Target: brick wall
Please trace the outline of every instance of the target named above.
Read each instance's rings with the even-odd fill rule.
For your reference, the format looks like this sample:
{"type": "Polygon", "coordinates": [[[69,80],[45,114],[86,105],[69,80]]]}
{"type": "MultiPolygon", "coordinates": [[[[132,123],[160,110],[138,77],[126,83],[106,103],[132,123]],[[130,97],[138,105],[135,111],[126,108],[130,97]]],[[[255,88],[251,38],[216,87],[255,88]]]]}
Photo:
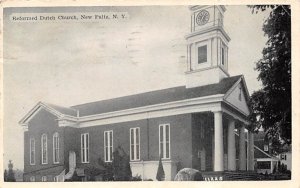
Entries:
{"type": "Polygon", "coordinates": [[[49,174],[50,172],[54,175],[58,174],[62,171],[64,163],[64,128],[58,127],[57,117],[42,108],[29,122],[28,130],[24,134],[24,177],[28,176],[25,174],[49,174]],[[47,142],[48,160],[48,164],[42,164],[41,157],[41,137],[43,133],[47,134],[47,142]],[[53,135],[55,132],[59,132],[59,164],[53,164],[53,135]],[[30,139],[31,137],[35,139],[35,165],[30,165],[30,139]]]}
{"type": "Polygon", "coordinates": [[[57,117],[50,113],[42,109],[29,123],[29,130],[24,133],[24,163],[25,181],[29,181],[30,176],[35,175],[36,177],[36,181],[41,181],[42,175],[48,175],[47,180],[50,181],[64,169],[68,172],[68,161],[69,151],[75,151],[76,155],[76,160],[77,166],[83,167],[87,165],[93,165],[98,163],[100,157],[104,162],[104,131],[113,130],[113,148],[121,146],[129,156],[130,148],[130,128],[139,127],[140,129],[140,159],[146,161],[159,161],[159,124],[170,124],[170,140],[171,160],[173,161],[180,162],[182,167],[192,167],[192,139],[191,135],[192,129],[191,118],[191,114],[180,115],[149,119],[127,122],[89,127],[84,128],[58,127],[57,117]],[[81,133],[89,133],[89,164],[81,164],[81,155],[80,151],[81,147],[81,133]],[[53,135],[55,132],[59,132],[60,144],[60,164],[53,164],[53,135]],[[48,148],[48,164],[41,164],[41,137],[45,132],[48,136],[47,140],[48,148]],[[35,137],[35,151],[35,165],[30,165],[29,156],[29,141],[30,137],[35,137]]]}
{"type": "MultiPolygon", "coordinates": [[[[130,142],[129,138],[130,134],[130,128],[139,127],[140,129],[140,155],[140,159],[145,161],[154,160],[159,160],[159,125],[168,123],[170,124],[171,156],[171,160],[176,160],[181,162],[183,167],[191,167],[191,158],[192,160],[191,152],[192,148],[191,143],[192,143],[191,134],[191,117],[190,113],[185,115],[171,116],[167,117],[157,118],[146,120],[142,120],[105,125],[83,128],[79,129],[79,133],[77,136],[77,140],[80,140],[80,134],[85,133],[89,133],[90,145],[90,156],[89,160],[90,164],[96,163],[100,158],[104,161],[104,131],[113,130],[113,148],[121,146],[125,151],[129,156],[130,149],[129,148],[130,142]]],[[[80,147],[80,143],[78,143],[76,151],[80,151],[76,153],[77,157],[77,162],[81,164],[80,147]]]]}

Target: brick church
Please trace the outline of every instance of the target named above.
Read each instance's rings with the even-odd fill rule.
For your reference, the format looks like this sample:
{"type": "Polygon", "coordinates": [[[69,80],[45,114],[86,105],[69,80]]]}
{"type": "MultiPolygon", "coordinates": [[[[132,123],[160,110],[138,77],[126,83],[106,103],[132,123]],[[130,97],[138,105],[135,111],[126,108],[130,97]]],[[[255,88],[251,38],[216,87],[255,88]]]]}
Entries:
{"type": "MultiPolygon", "coordinates": [[[[75,173],[87,182],[90,178],[89,171],[90,167],[103,169],[98,162],[111,163],[113,159],[112,154],[117,147],[121,147],[129,156],[132,175],[139,175],[143,179],[150,179],[155,180],[160,156],[161,156],[166,180],[173,180],[177,172],[182,168],[193,168],[202,172],[249,171],[254,170],[253,133],[247,131],[249,110],[247,103],[249,95],[243,75],[231,76],[228,72],[228,45],[230,38],[223,27],[223,19],[226,8],[222,6],[190,6],[191,18],[191,32],[185,36],[187,43],[187,71],[185,69],[186,85],[127,96],[67,107],[40,102],[21,119],[20,125],[24,126],[24,181],[68,181],[75,173]]],[[[102,180],[99,176],[95,180],[102,180]]]]}

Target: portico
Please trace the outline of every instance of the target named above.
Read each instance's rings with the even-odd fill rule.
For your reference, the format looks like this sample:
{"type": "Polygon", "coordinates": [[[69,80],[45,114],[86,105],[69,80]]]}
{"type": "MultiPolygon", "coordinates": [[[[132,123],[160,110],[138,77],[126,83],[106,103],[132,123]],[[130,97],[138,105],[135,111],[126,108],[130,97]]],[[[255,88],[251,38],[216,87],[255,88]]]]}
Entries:
{"type": "Polygon", "coordinates": [[[252,133],[246,129],[248,125],[247,120],[241,117],[237,118],[235,114],[234,116],[225,112],[228,110],[217,110],[219,111],[206,112],[198,114],[194,114],[194,119],[205,119],[204,116],[206,116],[207,120],[201,121],[194,120],[195,124],[194,127],[201,126],[204,128],[194,128],[193,130],[197,136],[197,131],[199,132],[200,138],[195,140],[193,143],[195,148],[198,148],[197,152],[197,156],[199,160],[193,163],[193,167],[201,171],[239,171],[254,170],[253,153],[253,133],[252,133]],[[210,131],[204,130],[205,129],[210,129],[210,131]],[[207,146],[211,144],[211,147],[207,146]]]}
{"type": "MultiPolygon", "coordinates": [[[[213,152],[214,160],[214,165],[213,171],[222,171],[227,170],[225,171],[247,170],[247,161],[249,161],[248,166],[248,170],[253,169],[253,163],[250,162],[251,158],[247,159],[246,150],[246,136],[245,128],[247,125],[247,121],[242,122],[229,115],[224,112],[220,111],[213,112],[214,116],[214,154],[213,152]],[[236,157],[238,152],[238,158],[236,157]],[[238,148],[235,146],[238,145],[238,148]],[[223,149],[226,148],[226,151],[223,149]]],[[[253,133],[248,132],[249,135],[253,133]]],[[[249,157],[252,155],[248,155],[249,157]]]]}

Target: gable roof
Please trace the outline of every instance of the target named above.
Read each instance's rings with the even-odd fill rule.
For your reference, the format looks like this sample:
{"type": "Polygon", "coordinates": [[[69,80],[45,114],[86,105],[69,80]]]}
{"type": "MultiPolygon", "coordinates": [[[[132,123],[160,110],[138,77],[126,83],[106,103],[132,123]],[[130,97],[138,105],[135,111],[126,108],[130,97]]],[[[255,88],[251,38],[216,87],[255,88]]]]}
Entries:
{"type": "Polygon", "coordinates": [[[116,98],[94,102],[72,106],[73,109],[79,110],[81,118],[83,116],[93,115],[110,112],[134,108],[151,105],[176,101],[182,100],[213,95],[220,94],[224,94],[243,76],[239,75],[222,79],[219,83],[213,84],[192,88],[187,88],[183,86],[154,91],[138,94],[116,98]]]}

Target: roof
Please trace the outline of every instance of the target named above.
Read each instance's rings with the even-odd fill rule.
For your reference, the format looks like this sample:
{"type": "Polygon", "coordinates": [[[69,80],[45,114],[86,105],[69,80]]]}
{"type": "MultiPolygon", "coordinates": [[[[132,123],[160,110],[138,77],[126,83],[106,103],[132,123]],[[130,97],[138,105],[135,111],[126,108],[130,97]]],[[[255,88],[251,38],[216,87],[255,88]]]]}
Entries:
{"type": "MultiPolygon", "coordinates": [[[[262,131],[260,131],[256,134],[254,134],[254,146],[255,144],[254,156],[256,159],[261,158],[272,158],[276,159],[276,157],[272,155],[269,151],[264,151],[264,146],[267,145],[269,146],[269,143],[265,137],[266,133],[262,131]]],[[[270,148],[269,149],[270,151],[270,148]]]]}
{"type": "MultiPolygon", "coordinates": [[[[134,108],[157,104],[170,102],[188,99],[213,95],[220,94],[225,94],[243,75],[234,76],[222,79],[219,83],[213,84],[192,88],[187,88],[184,86],[175,87],[161,90],[159,90],[143,93],[127,96],[105,100],[72,106],[70,108],[74,109],[79,110],[81,116],[85,116],[104,113],[134,108]]],[[[56,106],[60,110],[66,110],[70,113],[69,108],[63,108],[56,106]]]]}
{"type": "Polygon", "coordinates": [[[262,150],[258,149],[258,147],[254,147],[254,157],[255,159],[266,158],[272,158],[272,156],[266,152],[265,152],[262,150]]]}
{"type": "Polygon", "coordinates": [[[64,107],[52,104],[40,102],[18,122],[22,125],[26,125],[29,120],[42,108],[57,116],[61,118],[68,116],[68,118],[76,118],[86,116],[118,111],[135,108],[165,103],[179,101],[183,100],[216,95],[221,94],[225,95],[236,84],[240,81],[243,81],[243,75],[234,76],[222,79],[219,83],[213,84],[192,88],[187,88],[183,86],[176,87],[165,89],[148,92],[127,96],[105,100],[89,103],[68,107],[64,107]]]}
{"type": "Polygon", "coordinates": [[[57,111],[63,114],[73,116],[77,116],[77,110],[75,109],[64,107],[52,104],[47,103],[43,103],[45,104],[51,108],[52,108],[57,111]]]}

